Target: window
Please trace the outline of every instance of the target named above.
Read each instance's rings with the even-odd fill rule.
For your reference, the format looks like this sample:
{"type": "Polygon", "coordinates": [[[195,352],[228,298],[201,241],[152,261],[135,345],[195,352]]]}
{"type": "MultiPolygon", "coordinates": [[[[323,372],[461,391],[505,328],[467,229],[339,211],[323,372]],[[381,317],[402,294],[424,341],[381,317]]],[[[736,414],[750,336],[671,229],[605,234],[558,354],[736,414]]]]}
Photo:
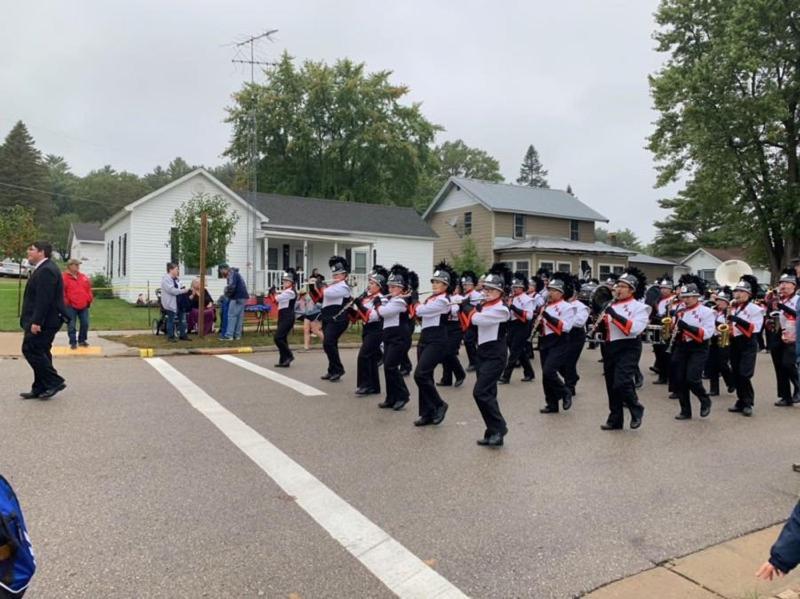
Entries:
{"type": "Polygon", "coordinates": [[[625,267],[622,265],[600,264],[599,267],[599,275],[601,279],[606,276],[612,273],[619,275],[623,273],[625,267]]]}
{"type": "Polygon", "coordinates": [[[109,277],[113,278],[114,264],[114,241],[113,238],[110,242],[109,251],[109,264],[108,273],[109,277]]]}
{"type": "Polygon", "coordinates": [[[570,220],[570,240],[575,241],[579,241],[580,236],[579,229],[579,221],[575,220],[570,220]]]}
{"type": "Polygon", "coordinates": [[[558,265],[558,272],[569,273],[571,272],[572,268],[572,266],[570,262],[559,262],[558,265]]]}
{"type": "Polygon", "coordinates": [[[472,212],[470,211],[464,213],[464,235],[471,235],[472,229],[472,212]]]}
{"type": "Polygon", "coordinates": [[[127,233],[123,234],[122,254],[121,258],[122,268],[122,275],[126,277],[127,271],[126,273],[127,261],[127,233]]]}
{"type": "Polygon", "coordinates": [[[304,265],[303,254],[303,249],[295,249],[295,269],[303,269],[304,265]]]}
{"type": "Polygon", "coordinates": [[[519,260],[514,262],[514,272],[521,272],[526,278],[530,276],[529,271],[529,260],[519,260]]]}
{"type": "Polygon", "coordinates": [[[715,270],[698,270],[698,276],[705,281],[713,282],[715,281],[714,277],[715,273],[715,270]]]}
{"type": "Polygon", "coordinates": [[[525,235],[525,214],[514,214],[514,239],[522,239],[525,235]]]}
{"type": "Polygon", "coordinates": [[[267,251],[267,270],[278,270],[278,248],[274,247],[269,247],[267,251]]]}
{"type": "Polygon", "coordinates": [[[117,273],[119,277],[121,275],[122,251],[122,236],[118,236],[118,256],[117,273]]]}
{"type": "Polygon", "coordinates": [[[543,269],[548,271],[548,272],[552,273],[554,269],[554,263],[550,261],[540,261],[539,264],[539,269],[543,269]]]}
{"type": "Polygon", "coordinates": [[[366,268],[367,262],[367,252],[357,251],[353,253],[354,262],[353,265],[353,274],[366,274],[367,270],[366,268]]]}

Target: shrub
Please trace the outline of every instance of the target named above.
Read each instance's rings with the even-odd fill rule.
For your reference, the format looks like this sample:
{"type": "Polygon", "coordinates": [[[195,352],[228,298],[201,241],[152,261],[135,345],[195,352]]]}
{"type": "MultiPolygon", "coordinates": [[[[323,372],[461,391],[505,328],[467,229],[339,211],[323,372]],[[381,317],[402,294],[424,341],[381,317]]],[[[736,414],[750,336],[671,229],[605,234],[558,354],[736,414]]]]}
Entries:
{"type": "Polygon", "coordinates": [[[111,282],[109,278],[101,274],[97,273],[91,277],[91,284],[95,299],[113,299],[113,294],[111,288],[111,282]]]}

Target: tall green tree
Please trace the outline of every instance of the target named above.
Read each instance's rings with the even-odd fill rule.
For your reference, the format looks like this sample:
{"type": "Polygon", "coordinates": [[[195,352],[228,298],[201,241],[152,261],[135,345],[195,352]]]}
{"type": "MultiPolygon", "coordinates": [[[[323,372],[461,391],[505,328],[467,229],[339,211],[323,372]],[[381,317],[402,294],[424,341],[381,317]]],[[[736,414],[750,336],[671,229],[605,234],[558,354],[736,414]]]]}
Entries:
{"type": "Polygon", "coordinates": [[[531,187],[550,188],[547,179],[548,172],[543,166],[540,160],[538,152],[533,145],[529,145],[520,168],[520,175],[516,181],[518,184],[531,187]]]}
{"type": "Polygon", "coordinates": [[[461,250],[459,254],[451,256],[452,265],[455,270],[460,273],[466,270],[471,270],[479,276],[487,271],[488,267],[485,257],[481,255],[475,242],[471,236],[466,236],[463,241],[461,250]]]}
{"type": "Polygon", "coordinates": [[[222,196],[199,193],[183,204],[175,211],[172,221],[176,231],[178,246],[178,257],[187,267],[198,268],[200,263],[200,229],[201,215],[205,212],[208,218],[208,231],[206,263],[210,267],[225,262],[227,248],[235,234],[235,226],[239,218],[238,214],[233,210],[229,209],[228,203],[222,196]]]}
{"type": "Polygon", "coordinates": [[[45,156],[44,163],[47,170],[48,186],[52,196],[51,202],[55,208],[55,215],[67,213],[72,211],[72,201],[71,197],[75,192],[75,187],[78,181],[78,177],[74,175],[64,157],[50,154],[45,156]]]}
{"type": "Polygon", "coordinates": [[[644,252],[644,246],[633,231],[628,228],[616,231],[609,231],[602,227],[596,227],[595,232],[595,239],[600,242],[612,244],[614,246],[639,252],[644,252]]]}
{"type": "MultiPolygon", "coordinates": [[[[787,0],[662,0],[656,13],[658,50],[669,55],[664,67],[649,79],[655,106],[660,115],[648,143],[659,165],[658,186],[683,178],[687,182],[674,204],[661,204],[674,212],[660,231],[667,236],[686,230],[681,221],[695,210],[700,215],[714,215],[708,222],[724,237],[724,229],[736,230],[739,244],[760,244],[768,257],[773,276],[800,250],[800,164],[798,156],[800,121],[800,6],[787,0]]],[[[703,222],[694,222],[694,230],[702,229],[703,222]]]]}
{"type": "Polygon", "coordinates": [[[246,84],[234,97],[234,105],[229,108],[227,121],[233,125],[232,139],[226,153],[238,167],[248,168],[250,157],[251,135],[255,124],[257,153],[258,187],[260,191],[368,202],[413,205],[420,191],[420,185],[432,162],[431,144],[438,127],[423,117],[419,104],[403,104],[409,88],[391,82],[391,71],[367,73],[364,65],[343,58],[331,66],[321,62],[305,62],[298,68],[289,54],[284,54],[277,65],[267,69],[268,81],[264,84],[246,84]]]}
{"type": "Polygon", "coordinates": [[[85,222],[101,222],[107,219],[126,205],[146,195],[151,191],[145,182],[135,174],[127,172],[117,172],[109,164],[101,169],[92,171],[79,181],[73,203],[75,213],[85,222]]]}
{"type": "Polygon", "coordinates": [[[37,224],[36,214],[33,208],[20,204],[10,207],[0,207],[0,257],[9,257],[20,265],[20,275],[18,282],[17,314],[20,313],[22,290],[21,281],[22,283],[21,268],[22,262],[26,257],[26,251],[30,244],[37,240],[39,234],[37,224]]]}
{"type": "Polygon", "coordinates": [[[48,223],[56,211],[51,196],[47,193],[48,185],[48,173],[40,152],[36,147],[33,139],[22,121],[18,121],[8,134],[0,150],[0,207],[26,206],[34,210],[36,220],[40,223],[48,223]]]}

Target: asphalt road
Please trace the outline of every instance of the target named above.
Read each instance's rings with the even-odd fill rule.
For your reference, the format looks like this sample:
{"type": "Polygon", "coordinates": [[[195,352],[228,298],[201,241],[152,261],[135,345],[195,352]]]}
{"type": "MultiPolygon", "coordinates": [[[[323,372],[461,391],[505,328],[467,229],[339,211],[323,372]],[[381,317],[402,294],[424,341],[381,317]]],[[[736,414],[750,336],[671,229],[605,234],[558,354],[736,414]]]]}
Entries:
{"type": "MultiPolygon", "coordinates": [[[[68,381],[69,388],[50,402],[18,400],[16,393],[30,385],[28,365],[22,360],[0,360],[4,394],[1,399],[0,472],[13,482],[23,503],[40,564],[30,597],[389,597],[389,589],[280,486],[211,421],[215,414],[230,412],[286,454],[347,503],[460,590],[471,597],[572,597],[657,563],[783,520],[796,499],[797,478],[789,464],[800,457],[797,432],[800,408],[774,408],[774,381],[768,356],[760,353],[756,379],[756,415],[749,419],[727,412],[732,396],[717,397],[709,419],[674,422],[678,408],[662,388],[647,383],[640,396],[647,409],[639,431],[601,432],[607,409],[597,352],[585,351],[580,366],[582,378],[573,410],[555,415],[539,415],[543,402],[541,383],[521,384],[519,372],[500,392],[501,407],[511,428],[504,449],[490,450],[474,445],[484,428],[471,395],[472,374],[463,388],[443,390],[450,409],[442,427],[415,428],[416,400],[399,413],[376,408],[381,397],[355,398],[355,350],[343,351],[347,374],[338,385],[318,380],[325,363],[321,353],[298,354],[290,370],[273,369],[275,354],[254,354],[243,358],[327,393],[310,397],[217,357],[172,357],[164,360],[225,409],[203,414],[146,361],[134,358],[60,360],[56,365],[68,381]]],[[[642,369],[653,360],[646,349],[642,369]]]]}

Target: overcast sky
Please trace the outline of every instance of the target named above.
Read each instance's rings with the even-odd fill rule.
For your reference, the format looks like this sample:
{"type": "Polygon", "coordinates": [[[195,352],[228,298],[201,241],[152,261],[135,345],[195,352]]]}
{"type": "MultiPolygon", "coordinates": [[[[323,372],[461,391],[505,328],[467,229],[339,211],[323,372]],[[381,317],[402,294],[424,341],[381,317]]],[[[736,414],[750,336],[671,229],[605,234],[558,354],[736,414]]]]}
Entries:
{"type": "Polygon", "coordinates": [[[230,96],[250,74],[249,67],[230,63],[236,52],[231,43],[268,29],[279,29],[274,42],[258,46],[261,58],[276,58],[284,49],[297,58],[330,61],[343,57],[365,62],[369,70],[392,69],[394,81],[411,87],[410,100],[422,101],[425,116],[446,129],[436,141],[459,139],[485,150],[499,160],[505,180],[514,182],[527,145],[535,144],[554,188],[572,187],[579,198],[609,218],[611,229],[631,228],[646,242],[653,236],[652,220],[664,217],[656,201],[668,192],[653,189],[655,174],[651,155],[644,147],[654,119],[646,76],[656,71],[664,57],[655,52],[652,37],[657,0],[540,0],[491,2],[467,0],[342,1],[306,1],[278,2],[250,0],[202,1],[54,1],[20,2],[0,0],[3,16],[0,22],[0,139],[20,118],[27,124],[41,152],[63,155],[79,176],[104,165],[143,174],[179,155],[192,164],[218,165],[231,131],[223,121],[230,96]]]}

